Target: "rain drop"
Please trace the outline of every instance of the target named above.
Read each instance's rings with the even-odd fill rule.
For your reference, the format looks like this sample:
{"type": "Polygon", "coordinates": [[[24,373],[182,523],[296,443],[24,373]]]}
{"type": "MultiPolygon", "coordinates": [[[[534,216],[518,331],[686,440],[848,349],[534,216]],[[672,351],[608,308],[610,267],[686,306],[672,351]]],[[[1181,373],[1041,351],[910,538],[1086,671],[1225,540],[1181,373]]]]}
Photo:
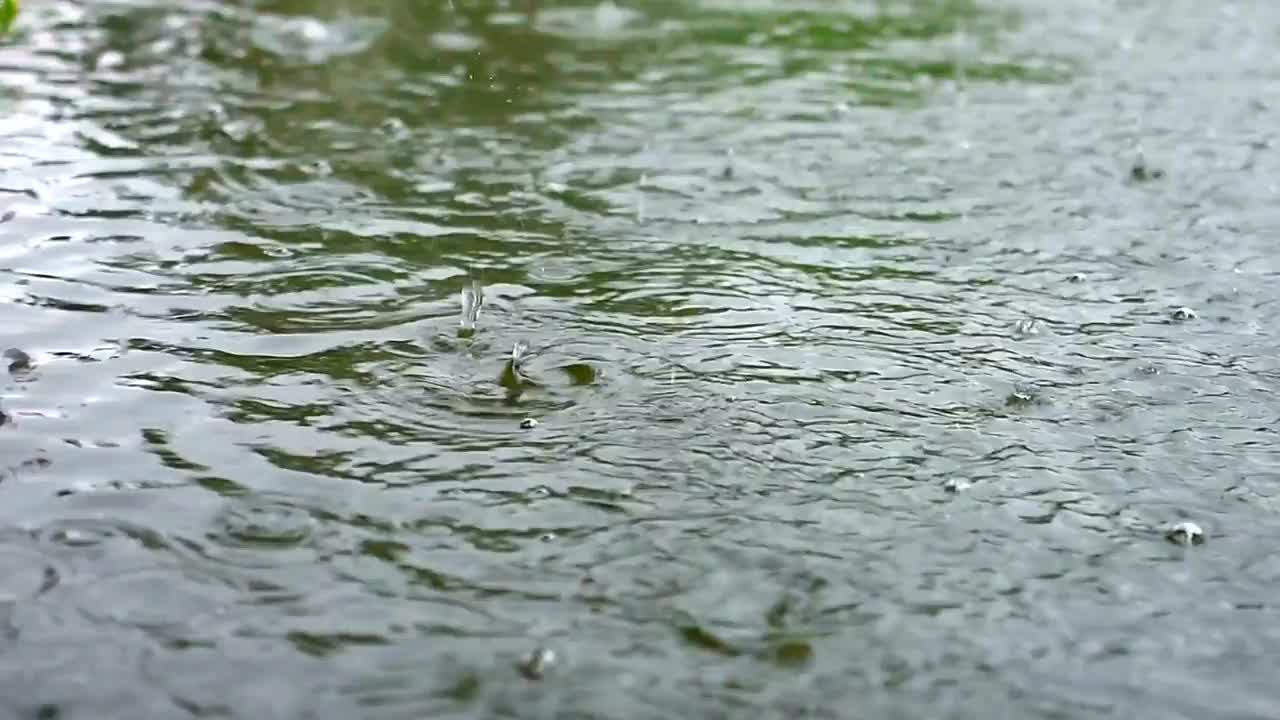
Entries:
{"type": "Polygon", "coordinates": [[[479,282],[473,280],[470,284],[462,289],[460,293],[461,308],[460,327],[463,331],[474,331],[476,326],[481,309],[484,303],[484,294],[479,282]]]}

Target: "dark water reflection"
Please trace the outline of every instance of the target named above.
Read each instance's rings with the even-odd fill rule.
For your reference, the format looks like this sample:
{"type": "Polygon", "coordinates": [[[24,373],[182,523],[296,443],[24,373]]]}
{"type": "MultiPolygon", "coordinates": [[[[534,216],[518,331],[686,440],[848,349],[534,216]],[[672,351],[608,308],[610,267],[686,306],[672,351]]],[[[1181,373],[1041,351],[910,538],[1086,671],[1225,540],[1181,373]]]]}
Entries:
{"type": "Polygon", "coordinates": [[[1280,648],[1275,602],[1277,361],[1274,235],[1280,224],[1271,114],[1280,97],[1270,41],[1280,14],[1269,4],[975,1],[544,3],[531,27],[520,9],[481,2],[64,2],[29,2],[15,32],[0,42],[0,257],[5,344],[31,353],[0,394],[0,702],[14,718],[806,717],[1274,717],[1270,662],[1280,648]],[[478,281],[486,299],[473,333],[459,328],[460,292],[478,281]],[[1184,519],[1204,527],[1206,544],[1179,548],[1161,530],[1184,519]],[[516,342],[530,345],[517,378],[507,365],[516,342]]]}

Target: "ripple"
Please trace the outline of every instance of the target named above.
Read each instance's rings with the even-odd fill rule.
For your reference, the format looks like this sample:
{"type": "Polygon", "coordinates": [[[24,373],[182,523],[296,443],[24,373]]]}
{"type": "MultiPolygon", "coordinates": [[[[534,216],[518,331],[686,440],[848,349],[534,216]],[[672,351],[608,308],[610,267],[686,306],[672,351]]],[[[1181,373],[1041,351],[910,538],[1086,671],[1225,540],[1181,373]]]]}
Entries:
{"type": "Polygon", "coordinates": [[[173,634],[205,630],[210,619],[226,613],[237,601],[238,594],[227,584],[192,577],[191,573],[177,568],[155,568],[108,575],[77,578],[73,600],[62,600],[74,602],[86,619],[95,623],[112,623],[173,634]]]}
{"type": "Polygon", "coordinates": [[[41,543],[73,550],[89,550],[122,545],[149,548],[162,548],[168,545],[159,532],[139,525],[96,518],[67,518],[53,521],[39,528],[35,533],[36,540],[41,543]]]}
{"type": "Polygon", "coordinates": [[[251,37],[255,45],[289,62],[315,65],[345,56],[358,54],[366,50],[390,25],[380,18],[348,18],[330,23],[311,17],[286,17],[257,14],[251,37]]]}
{"type": "Polygon", "coordinates": [[[219,515],[217,522],[218,532],[214,537],[221,546],[234,550],[266,549],[270,548],[287,553],[308,545],[318,524],[311,512],[283,498],[248,497],[229,500],[227,506],[219,515]]]}
{"type": "Polygon", "coordinates": [[[0,233],[5,341],[36,359],[31,370],[5,375],[0,469],[12,538],[0,545],[1,698],[12,715],[166,716],[175,713],[262,717],[583,716],[837,715],[854,700],[871,716],[1065,716],[1165,712],[1264,714],[1268,677],[1255,660],[1275,655],[1273,492],[1280,353],[1273,336],[1277,157],[1267,146],[1270,8],[1201,4],[1159,14],[1137,5],[818,2],[544,3],[530,23],[515,4],[485,0],[337,8],[306,0],[280,5],[49,0],[0,43],[0,233]],[[1186,520],[1208,531],[1203,545],[1172,546],[1161,529],[1186,520]],[[460,330],[460,291],[482,286],[484,309],[460,330]]]}
{"type": "Polygon", "coordinates": [[[0,662],[0,685],[7,709],[19,709],[32,716],[54,712],[87,713],[91,714],[123,712],[158,713],[162,715],[171,711],[172,705],[141,682],[140,669],[151,651],[135,638],[115,632],[80,630],[74,634],[38,638],[26,651],[16,655],[7,654],[0,662]],[[14,657],[21,658],[21,663],[14,663],[14,657]]]}
{"type": "Polygon", "coordinates": [[[20,599],[31,599],[51,590],[61,584],[68,570],[54,558],[44,554],[33,548],[28,548],[17,545],[0,546],[0,577],[5,578],[0,588],[0,594],[7,598],[20,599]]]}
{"type": "Polygon", "coordinates": [[[279,718],[319,716],[335,712],[344,716],[360,714],[361,710],[333,691],[332,676],[326,678],[326,668],[291,650],[275,648],[256,639],[227,639],[217,647],[186,647],[176,651],[152,653],[142,666],[142,674],[148,685],[162,689],[170,702],[169,713],[175,704],[192,714],[231,714],[235,716],[253,715],[279,718]],[[281,667],[288,668],[289,681],[281,686],[281,667]],[[209,682],[211,675],[224,679],[214,685],[209,682]]]}

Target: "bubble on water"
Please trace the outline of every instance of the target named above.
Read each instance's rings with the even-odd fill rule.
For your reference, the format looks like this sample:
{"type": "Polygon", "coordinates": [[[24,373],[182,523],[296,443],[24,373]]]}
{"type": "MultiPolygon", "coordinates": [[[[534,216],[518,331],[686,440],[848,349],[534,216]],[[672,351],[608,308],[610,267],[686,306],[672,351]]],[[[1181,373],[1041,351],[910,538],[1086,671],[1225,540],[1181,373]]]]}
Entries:
{"type": "Polygon", "coordinates": [[[557,661],[557,656],[553,649],[542,647],[538,647],[522,656],[516,663],[517,670],[528,679],[534,680],[541,679],[545,674],[557,661]]]}
{"type": "Polygon", "coordinates": [[[1173,309],[1170,314],[1171,318],[1175,321],[1183,322],[1196,319],[1198,315],[1196,311],[1188,307],[1183,306],[1173,309]]]}
{"type": "Polygon", "coordinates": [[[520,429],[532,429],[536,428],[539,424],[537,420],[533,418],[526,418],[520,422],[520,429]]]}
{"type": "Polygon", "coordinates": [[[1028,385],[1020,385],[1015,387],[1005,399],[1005,404],[1010,407],[1024,407],[1041,403],[1043,401],[1041,395],[1040,390],[1034,386],[1028,385]]]}
{"type": "Polygon", "coordinates": [[[402,120],[396,117],[389,117],[380,124],[380,131],[396,139],[406,139],[411,135],[411,131],[402,120]]]}
{"type": "Polygon", "coordinates": [[[122,67],[126,62],[126,58],[123,53],[113,50],[109,50],[101,53],[94,60],[95,68],[102,70],[122,67]]]}
{"type": "Polygon", "coordinates": [[[1074,272],[1067,276],[1067,282],[1074,283],[1082,283],[1086,281],[1088,277],[1085,273],[1079,272],[1074,272]]]}
{"type": "Polygon", "coordinates": [[[332,165],[326,159],[316,159],[307,161],[300,161],[297,165],[299,171],[308,176],[322,178],[331,176],[334,172],[332,165]]]}
{"type": "Polygon", "coordinates": [[[1150,167],[1140,150],[1138,155],[1130,169],[1130,178],[1135,181],[1141,182],[1151,180],[1155,180],[1164,177],[1164,171],[1160,169],[1150,167]]]}
{"type": "Polygon", "coordinates": [[[1015,336],[1022,338],[1040,334],[1044,324],[1038,319],[1029,317],[1021,319],[1015,323],[1013,330],[1015,336]]]}
{"type": "Polygon", "coordinates": [[[1165,530],[1165,537],[1173,543],[1184,545],[1200,544],[1204,542],[1204,535],[1203,531],[1197,524],[1188,521],[1184,521],[1173,524],[1165,530]]]}

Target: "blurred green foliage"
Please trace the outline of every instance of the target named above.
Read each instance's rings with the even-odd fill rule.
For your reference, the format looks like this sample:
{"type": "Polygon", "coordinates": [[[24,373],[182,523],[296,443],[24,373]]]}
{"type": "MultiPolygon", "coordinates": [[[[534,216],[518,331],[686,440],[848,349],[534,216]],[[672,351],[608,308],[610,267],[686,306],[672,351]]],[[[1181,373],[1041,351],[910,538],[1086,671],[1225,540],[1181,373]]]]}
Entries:
{"type": "Polygon", "coordinates": [[[6,32],[16,19],[18,12],[18,0],[0,0],[0,33],[6,32]]]}

